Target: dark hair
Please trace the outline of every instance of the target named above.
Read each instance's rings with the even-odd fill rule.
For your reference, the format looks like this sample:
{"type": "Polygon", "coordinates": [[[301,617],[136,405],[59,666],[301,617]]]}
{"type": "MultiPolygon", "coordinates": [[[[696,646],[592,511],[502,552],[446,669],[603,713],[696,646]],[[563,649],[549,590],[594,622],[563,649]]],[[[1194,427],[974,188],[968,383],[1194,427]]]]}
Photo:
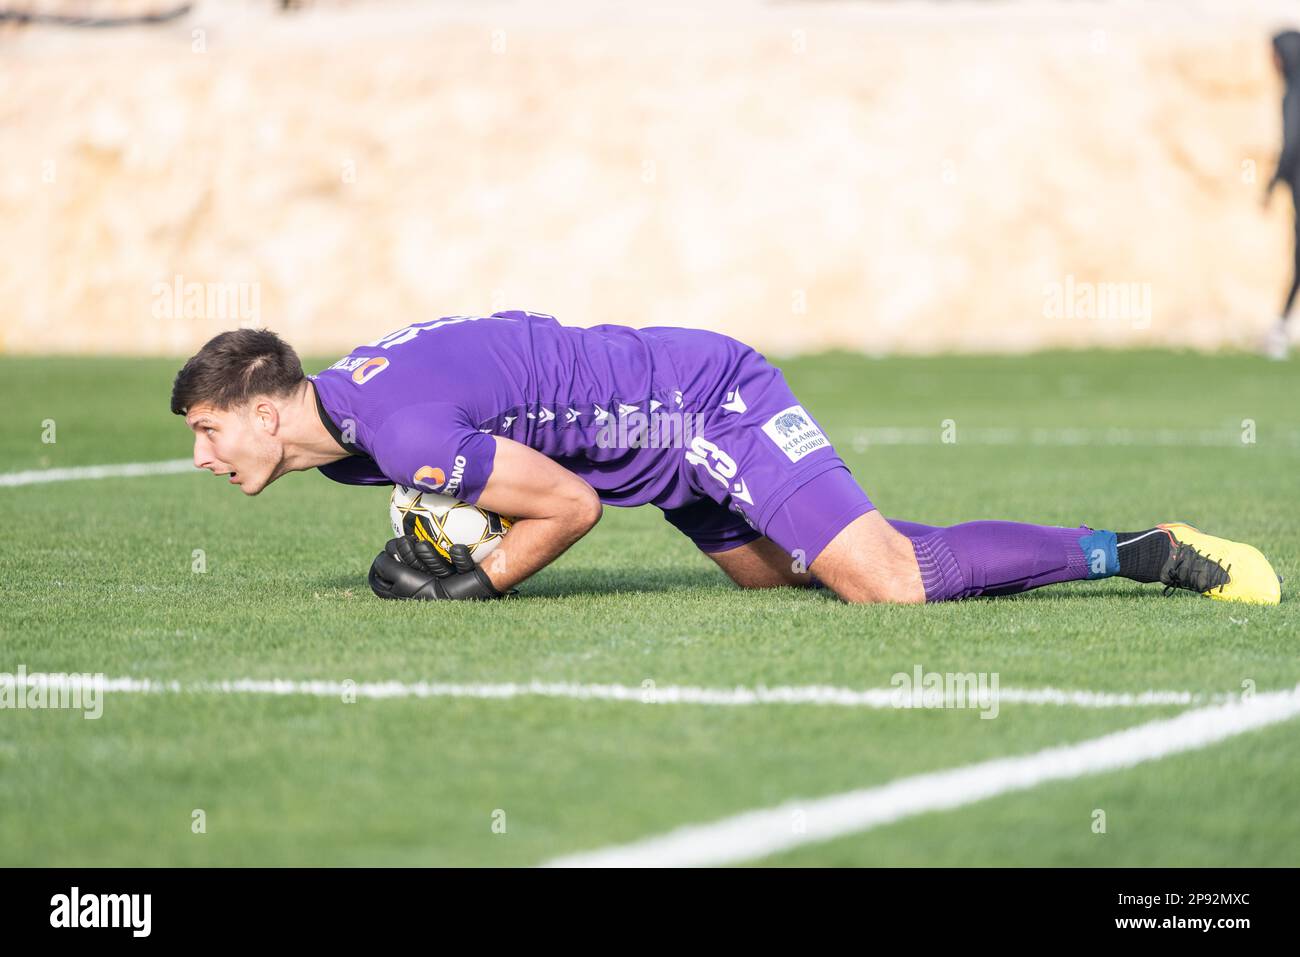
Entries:
{"type": "Polygon", "coordinates": [[[306,380],[301,362],[293,348],[269,330],[239,329],[221,333],[210,340],[181,368],[174,381],[171,398],[171,412],[182,416],[197,403],[207,403],[224,410],[243,403],[258,395],[285,396],[306,380]]]}

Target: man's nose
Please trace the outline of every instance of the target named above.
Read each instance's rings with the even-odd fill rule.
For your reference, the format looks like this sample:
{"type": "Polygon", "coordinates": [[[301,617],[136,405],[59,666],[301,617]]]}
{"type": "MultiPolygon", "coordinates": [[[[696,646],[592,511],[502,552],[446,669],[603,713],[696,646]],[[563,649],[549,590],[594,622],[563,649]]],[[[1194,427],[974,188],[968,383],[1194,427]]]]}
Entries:
{"type": "Polygon", "coordinates": [[[207,468],[212,459],[210,446],[202,438],[196,437],[194,447],[193,462],[196,468],[207,468]]]}

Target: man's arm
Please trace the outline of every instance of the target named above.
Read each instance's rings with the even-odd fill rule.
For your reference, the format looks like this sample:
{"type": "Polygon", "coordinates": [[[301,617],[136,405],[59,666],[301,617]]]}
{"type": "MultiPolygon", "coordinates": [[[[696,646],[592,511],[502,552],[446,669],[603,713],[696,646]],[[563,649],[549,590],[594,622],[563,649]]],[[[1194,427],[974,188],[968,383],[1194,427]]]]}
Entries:
{"type": "Polygon", "coordinates": [[[515,519],[514,523],[482,567],[497,590],[502,592],[527,578],[554,560],[597,524],[603,509],[595,490],[584,480],[528,446],[504,437],[495,436],[496,447],[491,474],[477,502],[481,507],[515,519]]]}

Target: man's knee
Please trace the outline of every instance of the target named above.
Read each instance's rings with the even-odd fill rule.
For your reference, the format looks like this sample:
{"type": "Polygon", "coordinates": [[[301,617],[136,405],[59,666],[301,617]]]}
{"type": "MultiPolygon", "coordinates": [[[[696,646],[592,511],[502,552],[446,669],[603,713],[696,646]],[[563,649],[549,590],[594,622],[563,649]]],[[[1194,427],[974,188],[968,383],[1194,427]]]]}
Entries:
{"type": "Polygon", "coordinates": [[[849,603],[917,604],[925,601],[924,589],[919,583],[903,576],[877,574],[865,572],[855,574],[832,588],[840,598],[849,603]]]}
{"type": "Polygon", "coordinates": [[[812,573],[844,600],[851,603],[921,603],[925,601],[924,589],[911,541],[893,529],[876,510],[858,517],[837,535],[812,564],[812,573]]]}

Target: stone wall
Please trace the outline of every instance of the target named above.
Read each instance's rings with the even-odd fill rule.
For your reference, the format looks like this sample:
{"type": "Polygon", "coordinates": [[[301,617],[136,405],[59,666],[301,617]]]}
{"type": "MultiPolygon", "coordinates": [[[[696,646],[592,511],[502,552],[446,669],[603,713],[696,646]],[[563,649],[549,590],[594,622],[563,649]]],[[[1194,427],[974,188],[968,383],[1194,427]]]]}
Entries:
{"type": "Polygon", "coordinates": [[[201,3],[189,17],[163,26],[122,30],[5,29],[0,40],[0,352],[188,353],[217,331],[244,323],[271,326],[311,353],[340,351],[410,321],[513,307],[553,313],[566,322],[689,325],[722,330],[778,354],[838,347],[876,352],[1019,351],[1053,347],[1164,345],[1216,348],[1250,345],[1276,312],[1289,271],[1290,203],[1283,189],[1266,213],[1258,203],[1280,140],[1280,86],[1269,61],[1268,39],[1286,5],[1261,3],[1077,4],[759,3],[746,0],[619,5],[573,0],[545,3],[325,4],[285,17],[266,4],[201,3]]]}

